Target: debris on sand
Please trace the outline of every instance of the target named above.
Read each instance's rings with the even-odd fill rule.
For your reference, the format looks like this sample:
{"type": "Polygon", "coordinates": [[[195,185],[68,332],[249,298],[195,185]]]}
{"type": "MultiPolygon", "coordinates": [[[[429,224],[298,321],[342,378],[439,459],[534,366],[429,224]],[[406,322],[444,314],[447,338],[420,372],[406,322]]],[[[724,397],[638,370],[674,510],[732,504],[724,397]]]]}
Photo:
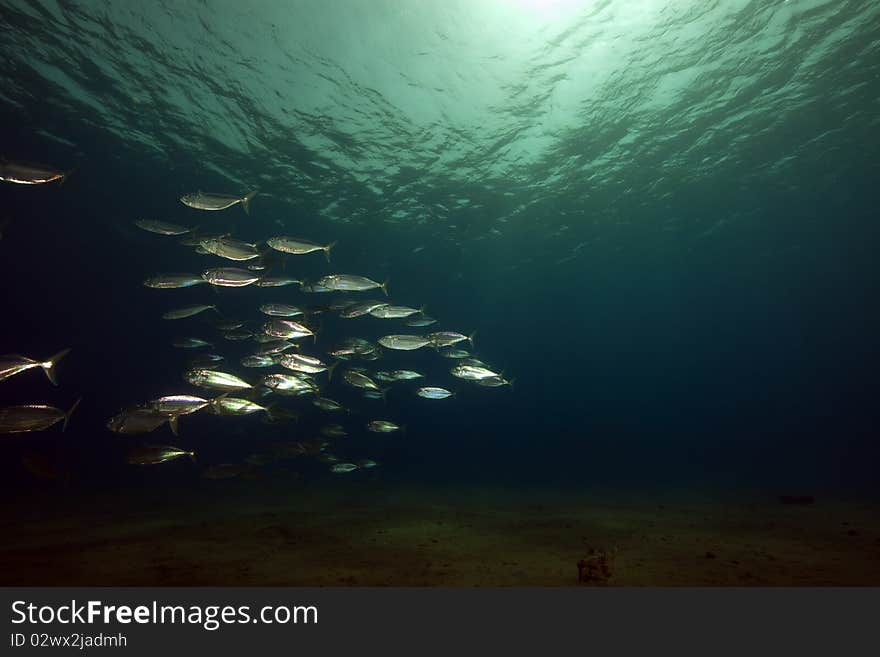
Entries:
{"type": "Polygon", "coordinates": [[[615,557],[615,552],[590,548],[588,555],[577,563],[578,571],[578,581],[582,583],[603,585],[607,584],[611,576],[615,557]]]}

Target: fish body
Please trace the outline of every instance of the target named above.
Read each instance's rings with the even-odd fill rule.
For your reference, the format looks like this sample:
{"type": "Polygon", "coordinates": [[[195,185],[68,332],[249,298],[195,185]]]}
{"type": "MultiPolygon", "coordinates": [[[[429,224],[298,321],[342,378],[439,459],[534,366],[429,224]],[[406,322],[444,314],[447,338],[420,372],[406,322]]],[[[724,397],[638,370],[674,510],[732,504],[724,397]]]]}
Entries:
{"type": "Polygon", "coordinates": [[[37,361],[22,355],[15,354],[0,356],[0,381],[4,380],[31,369],[37,368],[41,368],[51,383],[57,386],[58,382],[56,375],[55,368],[58,362],[71,351],[69,347],[55,354],[45,361],[37,361]]]}
{"type": "Polygon", "coordinates": [[[326,245],[322,245],[303,239],[285,236],[277,236],[267,240],[267,245],[271,248],[284,253],[300,255],[306,254],[318,251],[323,251],[328,262],[330,262],[330,251],[338,242],[334,241],[326,245]]]}
{"type": "Polygon", "coordinates": [[[260,256],[255,244],[245,242],[227,237],[218,237],[201,241],[200,244],[208,253],[234,261],[245,261],[254,259],[260,256]]]}
{"type": "Polygon", "coordinates": [[[185,337],[181,338],[176,338],[172,343],[173,347],[185,349],[194,349],[204,347],[209,347],[213,346],[211,343],[199,338],[189,337],[185,337]]]}
{"type": "Polygon", "coordinates": [[[303,281],[297,279],[286,277],[269,277],[267,276],[256,282],[257,287],[281,287],[291,285],[302,285],[303,281]]]}
{"type": "Polygon", "coordinates": [[[389,433],[401,430],[402,427],[390,421],[384,420],[374,420],[367,423],[366,427],[369,431],[377,433],[389,433]]]}
{"type": "Polygon", "coordinates": [[[413,350],[434,344],[429,336],[407,335],[397,334],[399,335],[389,335],[381,337],[378,341],[380,345],[389,349],[396,350],[413,350]]]}
{"type": "Polygon", "coordinates": [[[370,314],[375,310],[390,305],[386,303],[378,301],[371,300],[369,301],[365,301],[346,304],[344,308],[340,309],[339,316],[343,318],[354,318],[370,314]]]}
{"type": "Polygon", "coordinates": [[[185,380],[194,386],[225,391],[251,389],[253,386],[240,378],[232,374],[208,369],[191,369],[186,372],[184,376],[185,380]]]}
{"type": "Polygon", "coordinates": [[[446,389],[438,387],[421,387],[416,391],[418,396],[428,399],[445,399],[455,395],[454,393],[446,389]]]}
{"type": "Polygon", "coordinates": [[[464,341],[468,341],[473,349],[473,339],[475,332],[468,336],[455,332],[444,331],[432,333],[427,336],[433,345],[438,348],[447,347],[457,344],[464,341]]]}
{"type": "Polygon", "coordinates": [[[248,415],[257,412],[268,412],[267,408],[249,400],[233,397],[229,397],[224,395],[211,401],[211,408],[216,414],[221,415],[235,416],[248,415]]]}
{"type": "Polygon", "coordinates": [[[223,339],[231,341],[241,341],[250,339],[254,336],[253,332],[245,328],[235,329],[236,330],[227,331],[223,333],[223,339]]]}
{"type": "Polygon", "coordinates": [[[369,459],[358,460],[357,464],[360,468],[364,469],[368,469],[373,468],[378,466],[378,463],[376,461],[369,459]]]}
{"type": "Polygon", "coordinates": [[[390,373],[394,380],[411,380],[415,379],[424,378],[424,375],[415,371],[407,370],[395,370],[390,373]]]}
{"type": "Polygon", "coordinates": [[[81,399],[78,399],[67,412],[52,406],[40,404],[32,404],[4,407],[0,407],[0,434],[7,434],[40,431],[46,430],[59,422],[63,422],[62,431],[66,430],[69,419],[79,404],[81,399]]]}
{"type": "Polygon", "coordinates": [[[196,396],[188,395],[171,395],[158,398],[148,403],[148,407],[163,414],[170,415],[184,415],[193,413],[212,404],[211,400],[196,396]]]}
{"type": "Polygon", "coordinates": [[[330,471],[334,473],[346,473],[354,471],[360,468],[358,465],[353,463],[335,463],[330,467],[330,471]]]}
{"type": "Polygon", "coordinates": [[[441,351],[441,355],[445,358],[452,359],[464,359],[471,358],[472,354],[466,350],[453,348],[451,349],[447,348],[445,351],[441,351]]]}
{"type": "Polygon", "coordinates": [[[171,446],[142,446],[129,449],[127,457],[128,464],[145,465],[152,465],[162,463],[186,456],[195,462],[195,455],[194,451],[189,451],[171,446]]]}
{"type": "Polygon", "coordinates": [[[312,400],[313,405],[322,410],[334,412],[335,411],[345,411],[346,409],[338,402],[332,399],[321,397],[317,397],[312,400]]]}
{"type": "Polygon", "coordinates": [[[336,363],[329,366],[318,358],[302,354],[287,354],[281,355],[278,359],[278,363],[284,367],[293,371],[309,374],[315,374],[327,371],[332,378],[332,369],[335,367],[336,363]]]}
{"type": "Polygon", "coordinates": [[[262,383],[266,388],[279,393],[297,395],[317,392],[317,387],[314,382],[306,378],[293,375],[277,373],[268,375],[263,378],[262,383]]]}
{"type": "Polygon", "coordinates": [[[185,234],[191,231],[191,229],[175,224],[156,220],[140,219],[134,222],[137,227],[152,233],[168,236],[177,236],[185,234]]]}
{"type": "Polygon", "coordinates": [[[167,422],[173,433],[177,434],[177,415],[164,413],[148,406],[141,406],[123,410],[107,422],[107,428],[116,433],[124,435],[134,435],[148,433],[154,431],[167,422]]]}
{"type": "Polygon", "coordinates": [[[260,305],[259,309],[263,314],[274,317],[294,317],[304,315],[304,311],[298,307],[286,304],[278,303],[268,303],[260,305]]]}
{"type": "Polygon", "coordinates": [[[198,304],[175,309],[167,312],[162,315],[162,318],[166,320],[176,320],[191,317],[211,309],[217,311],[216,305],[210,305],[198,304]]]}
{"type": "Polygon", "coordinates": [[[170,289],[190,287],[208,282],[204,278],[186,273],[173,273],[169,274],[159,274],[143,281],[144,286],[156,289],[170,289]]]}
{"type": "Polygon", "coordinates": [[[499,387],[507,385],[508,386],[513,387],[513,379],[509,380],[500,375],[495,375],[497,376],[486,377],[475,381],[478,385],[486,387],[499,387]]]}
{"type": "Polygon", "coordinates": [[[260,276],[246,269],[234,268],[229,267],[227,268],[220,268],[208,269],[202,274],[202,278],[207,282],[213,285],[223,287],[242,287],[253,284],[259,280],[260,276]]]}
{"type": "Polygon", "coordinates": [[[354,387],[379,391],[380,389],[378,385],[369,377],[362,373],[352,370],[346,370],[342,375],[344,380],[350,385],[354,387]]]}
{"type": "Polygon", "coordinates": [[[324,276],[316,281],[317,285],[333,291],[365,291],[375,289],[381,289],[387,296],[387,281],[383,283],[379,283],[371,279],[362,276],[343,274],[334,274],[324,276]]]}
{"type": "Polygon", "coordinates": [[[460,364],[453,367],[449,372],[454,376],[461,379],[475,381],[482,379],[490,378],[499,376],[498,374],[484,367],[460,364]]]}
{"type": "Polygon", "coordinates": [[[427,316],[412,316],[407,318],[404,324],[410,327],[423,327],[431,325],[437,322],[436,318],[432,318],[427,316]]]}
{"type": "Polygon", "coordinates": [[[382,305],[371,310],[370,315],[377,318],[384,319],[393,319],[406,318],[421,312],[420,310],[404,306],[386,305],[382,305]]]}
{"type": "Polygon", "coordinates": [[[251,368],[262,368],[274,366],[276,363],[275,358],[269,355],[254,354],[254,355],[245,356],[240,360],[240,364],[244,367],[251,368]]]}
{"type": "Polygon", "coordinates": [[[272,339],[271,341],[263,343],[263,346],[258,350],[257,355],[265,356],[272,355],[276,355],[297,347],[297,344],[283,340],[272,339]]]}
{"type": "Polygon", "coordinates": [[[321,427],[321,434],[329,438],[342,438],[347,436],[348,434],[342,425],[336,424],[329,424],[321,427]]]}
{"type": "Polygon", "coordinates": [[[207,193],[200,191],[182,196],[180,200],[184,205],[196,209],[210,211],[217,211],[226,209],[240,203],[247,214],[249,211],[249,203],[258,192],[257,189],[241,197],[231,195],[212,193],[207,193]]]}
{"type": "Polygon", "coordinates": [[[283,319],[272,319],[264,324],[263,329],[265,334],[276,338],[287,339],[296,339],[311,336],[315,335],[310,329],[299,323],[291,320],[283,319]]]}
{"type": "Polygon", "coordinates": [[[4,160],[0,160],[0,180],[14,184],[33,185],[44,184],[56,181],[62,180],[71,172],[62,172],[46,166],[19,162],[13,162],[4,160]]]}

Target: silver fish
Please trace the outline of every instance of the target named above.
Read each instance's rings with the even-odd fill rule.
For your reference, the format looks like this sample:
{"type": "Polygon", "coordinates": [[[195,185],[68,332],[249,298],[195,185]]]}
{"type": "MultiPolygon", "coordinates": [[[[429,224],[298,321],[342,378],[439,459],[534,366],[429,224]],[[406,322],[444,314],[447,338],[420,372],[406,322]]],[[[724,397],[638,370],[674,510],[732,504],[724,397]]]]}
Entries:
{"type": "Polygon", "coordinates": [[[378,339],[379,344],[389,349],[398,350],[413,350],[432,345],[433,341],[428,336],[406,335],[388,335],[378,339]]]}
{"type": "Polygon", "coordinates": [[[352,370],[347,370],[342,374],[343,378],[348,384],[361,389],[370,389],[382,392],[379,387],[371,378],[360,372],[352,370]]]}
{"type": "Polygon", "coordinates": [[[242,261],[251,260],[259,257],[259,253],[255,244],[245,242],[227,237],[220,237],[202,240],[199,244],[209,253],[234,261],[242,261]]]}
{"type": "Polygon", "coordinates": [[[299,255],[311,253],[317,251],[324,251],[327,262],[330,262],[330,250],[338,243],[334,241],[326,245],[320,245],[304,239],[282,236],[269,238],[266,242],[269,247],[281,252],[299,255]]]}
{"type": "Polygon", "coordinates": [[[342,411],[346,410],[340,403],[328,398],[322,397],[318,397],[312,400],[313,405],[322,410],[334,412],[335,411],[342,411]]]}
{"type": "Polygon", "coordinates": [[[169,236],[177,236],[188,233],[191,229],[175,224],[157,220],[143,219],[139,219],[134,222],[137,227],[152,233],[169,236]]]}
{"type": "Polygon", "coordinates": [[[177,420],[177,415],[164,413],[148,406],[139,406],[125,409],[108,420],[106,425],[109,430],[125,435],[134,435],[152,432],[167,422],[172,431],[176,436],[178,431],[177,420]]]}
{"type": "Polygon", "coordinates": [[[232,416],[247,415],[257,412],[269,412],[267,408],[248,400],[239,398],[222,396],[213,400],[211,403],[212,410],[219,415],[228,415],[232,416]]]}
{"type": "Polygon", "coordinates": [[[506,385],[513,388],[514,379],[506,379],[500,375],[479,379],[475,381],[478,385],[486,387],[500,387],[506,385]]]}
{"type": "Polygon", "coordinates": [[[458,378],[467,380],[476,381],[482,379],[490,378],[500,376],[487,368],[468,365],[458,364],[449,371],[452,375],[458,378]]]}
{"type": "Polygon", "coordinates": [[[454,332],[444,331],[432,333],[427,336],[433,345],[438,348],[451,346],[460,343],[458,342],[468,341],[473,349],[474,344],[473,340],[477,332],[472,333],[468,336],[454,332]]]}
{"type": "Polygon", "coordinates": [[[67,412],[52,406],[37,404],[33,404],[5,407],[0,407],[0,434],[5,433],[10,434],[45,430],[57,423],[63,421],[62,431],[66,430],[67,425],[71,416],[81,401],[80,397],[67,412]]]}
{"type": "Polygon", "coordinates": [[[346,473],[354,471],[360,468],[358,465],[353,463],[335,463],[330,467],[330,471],[334,473],[346,473]]]}
{"type": "Polygon", "coordinates": [[[374,420],[367,423],[366,427],[369,431],[377,433],[391,433],[400,430],[404,428],[390,421],[384,420],[374,420]]]}
{"type": "Polygon", "coordinates": [[[187,371],[184,375],[185,380],[194,386],[228,391],[246,389],[254,387],[240,378],[232,374],[208,369],[193,369],[187,371]]]}
{"type": "Polygon", "coordinates": [[[419,396],[428,399],[444,399],[454,395],[455,393],[443,388],[437,387],[421,387],[415,392],[419,396]]]}
{"type": "Polygon", "coordinates": [[[240,203],[245,212],[249,214],[249,203],[258,192],[257,189],[241,197],[222,194],[199,192],[186,194],[180,198],[181,202],[189,207],[202,210],[213,211],[223,210],[240,203]]]}
{"type": "Polygon", "coordinates": [[[129,464],[142,465],[150,465],[159,464],[182,457],[187,456],[195,463],[195,452],[185,450],[171,446],[143,446],[130,448],[127,455],[127,461],[129,464]]]}
{"type": "Polygon", "coordinates": [[[280,319],[273,319],[263,324],[263,330],[266,335],[284,339],[296,339],[315,335],[310,329],[299,323],[292,320],[280,319]]]}
{"type": "Polygon", "coordinates": [[[25,356],[15,354],[0,356],[0,381],[7,379],[15,375],[34,368],[41,368],[51,383],[57,386],[58,382],[55,371],[55,368],[60,360],[70,352],[71,348],[66,348],[55,354],[45,361],[36,361],[25,356]]]}
{"type": "Polygon", "coordinates": [[[156,289],[164,289],[183,288],[206,283],[207,281],[201,277],[185,273],[173,273],[169,274],[160,274],[147,279],[143,282],[144,286],[156,289]]]}
{"type": "Polygon", "coordinates": [[[284,367],[291,370],[307,374],[316,374],[322,372],[328,372],[328,379],[332,379],[332,372],[338,364],[338,360],[329,366],[318,358],[301,354],[283,354],[278,359],[278,363],[284,367]]]}
{"type": "Polygon", "coordinates": [[[374,308],[370,312],[371,316],[382,319],[393,319],[406,318],[419,313],[424,309],[414,309],[406,306],[385,305],[374,308]]]}
{"type": "Polygon", "coordinates": [[[212,404],[211,400],[196,396],[190,395],[171,395],[169,396],[164,396],[148,402],[147,407],[165,415],[185,415],[194,413],[212,404]]]}
{"type": "Polygon", "coordinates": [[[303,281],[297,279],[285,277],[265,277],[255,283],[259,287],[279,287],[291,285],[302,285],[303,281]]]}
{"type": "Polygon", "coordinates": [[[55,181],[62,181],[73,171],[63,172],[42,165],[8,161],[4,159],[0,161],[0,180],[16,184],[33,185],[49,183],[55,181]]]}
{"type": "Polygon", "coordinates": [[[241,366],[249,368],[261,368],[274,366],[276,363],[275,358],[269,355],[254,354],[254,355],[245,356],[240,360],[241,366]]]}
{"type": "Polygon", "coordinates": [[[388,293],[387,288],[388,283],[387,279],[384,283],[379,283],[371,279],[362,276],[343,274],[334,274],[321,277],[316,283],[319,286],[335,291],[364,291],[381,288],[386,297],[388,293]]]}
{"type": "Polygon", "coordinates": [[[411,316],[403,323],[407,326],[412,327],[423,327],[431,325],[437,322],[437,320],[433,318],[426,316],[411,316]]]}
{"type": "Polygon", "coordinates": [[[293,317],[303,315],[304,311],[298,307],[286,304],[278,303],[267,303],[261,305],[259,308],[260,312],[267,315],[275,317],[293,317]]]}
{"type": "Polygon", "coordinates": [[[262,383],[265,387],[276,392],[296,395],[314,392],[317,392],[317,387],[314,382],[306,378],[287,374],[271,374],[264,377],[262,383]]]}
{"type": "Polygon", "coordinates": [[[212,343],[206,341],[199,338],[189,337],[183,338],[175,338],[171,345],[177,348],[190,349],[213,346],[212,343]]]}
{"type": "Polygon", "coordinates": [[[329,424],[322,427],[320,431],[323,436],[330,438],[342,438],[347,436],[348,434],[344,427],[338,424],[329,424]]]}
{"type": "Polygon", "coordinates": [[[411,380],[420,378],[424,378],[424,375],[415,371],[407,370],[393,370],[390,374],[394,380],[411,380]]]}
{"type": "Polygon", "coordinates": [[[358,460],[357,464],[360,468],[364,469],[368,469],[373,468],[378,466],[378,463],[376,461],[369,459],[358,460]]]}
{"type": "Polygon", "coordinates": [[[246,269],[234,268],[216,268],[206,270],[202,275],[203,279],[212,285],[224,287],[243,287],[254,283],[260,279],[260,276],[246,269]]]}
{"type": "Polygon", "coordinates": [[[376,309],[390,305],[384,302],[374,301],[370,300],[348,304],[339,311],[339,316],[343,318],[354,318],[370,314],[376,309]]]}
{"type": "Polygon", "coordinates": [[[199,304],[184,307],[166,312],[162,316],[163,319],[168,320],[176,320],[190,317],[212,309],[218,313],[216,305],[207,305],[199,304]]]}

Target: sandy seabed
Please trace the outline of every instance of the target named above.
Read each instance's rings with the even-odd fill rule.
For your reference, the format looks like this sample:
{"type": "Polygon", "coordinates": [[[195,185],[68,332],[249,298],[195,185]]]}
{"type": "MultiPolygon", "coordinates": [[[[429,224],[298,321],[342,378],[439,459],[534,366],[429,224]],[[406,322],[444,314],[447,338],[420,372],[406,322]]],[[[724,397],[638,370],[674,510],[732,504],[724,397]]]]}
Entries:
{"type": "Polygon", "coordinates": [[[250,481],[205,481],[192,490],[110,495],[65,495],[63,490],[14,505],[2,514],[1,585],[70,585],[501,586],[579,586],[577,563],[593,549],[615,552],[609,586],[781,586],[880,585],[880,501],[818,498],[812,505],[784,505],[773,495],[737,492],[565,490],[383,483],[379,481],[318,482],[293,488],[250,481]]]}

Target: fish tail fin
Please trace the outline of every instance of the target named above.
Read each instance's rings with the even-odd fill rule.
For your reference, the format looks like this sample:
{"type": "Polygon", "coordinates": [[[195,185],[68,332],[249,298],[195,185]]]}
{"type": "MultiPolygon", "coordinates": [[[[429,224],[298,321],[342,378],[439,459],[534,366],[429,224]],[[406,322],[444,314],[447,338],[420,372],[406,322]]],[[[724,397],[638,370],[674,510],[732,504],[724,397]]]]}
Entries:
{"type": "Polygon", "coordinates": [[[338,366],[341,361],[337,360],[328,366],[327,370],[328,378],[328,382],[332,380],[332,376],[333,372],[337,366],[338,366]]]}
{"type": "Polygon", "coordinates": [[[400,427],[401,433],[402,435],[406,435],[407,431],[407,425],[401,425],[400,427]]]}
{"type": "Polygon", "coordinates": [[[389,296],[388,290],[387,288],[389,281],[390,280],[386,278],[384,282],[379,286],[382,290],[385,296],[389,296]]]}
{"type": "Polygon", "coordinates": [[[217,315],[222,317],[223,316],[216,304],[214,304],[209,307],[212,309],[217,313],[217,315]]]}
{"type": "Polygon", "coordinates": [[[510,388],[512,391],[514,388],[514,384],[515,378],[510,378],[512,379],[507,380],[507,384],[510,388]]]}
{"type": "Polygon", "coordinates": [[[467,339],[472,349],[474,349],[475,345],[474,343],[474,339],[478,331],[474,330],[468,337],[467,339]]]}
{"type": "Polygon", "coordinates": [[[427,304],[423,304],[418,310],[418,313],[424,315],[424,313],[427,307],[427,304]]]}
{"type": "Polygon", "coordinates": [[[190,458],[194,465],[196,462],[196,455],[195,450],[192,450],[185,453],[190,458]]]}
{"type": "Polygon", "coordinates": [[[249,193],[244,196],[241,200],[241,204],[246,214],[249,214],[249,202],[257,195],[259,190],[255,189],[249,193]]]}
{"type": "Polygon", "coordinates": [[[79,397],[65,414],[63,423],[62,428],[62,432],[66,431],[67,426],[69,422],[70,418],[80,403],[83,397],[79,397]]]}
{"type": "Polygon", "coordinates": [[[326,259],[329,264],[330,261],[330,251],[338,242],[339,241],[335,240],[323,247],[326,259]]]}
{"type": "Polygon", "coordinates": [[[50,382],[55,386],[59,385],[56,374],[55,369],[58,362],[71,351],[71,348],[66,348],[53,355],[46,361],[41,364],[41,366],[50,382]]]}
{"type": "Polygon", "coordinates": [[[169,416],[168,421],[169,426],[172,432],[175,437],[179,436],[179,424],[178,422],[179,416],[176,414],[169,416]]]}
{"type": "Polygon", "coordinates": [[[390,389],[392,389],[389,387],[391,386],[383,388],[379,388],[379,391],[381,395],[381,397],[384,403],[387,403],[387,394],[390,389]]]}

